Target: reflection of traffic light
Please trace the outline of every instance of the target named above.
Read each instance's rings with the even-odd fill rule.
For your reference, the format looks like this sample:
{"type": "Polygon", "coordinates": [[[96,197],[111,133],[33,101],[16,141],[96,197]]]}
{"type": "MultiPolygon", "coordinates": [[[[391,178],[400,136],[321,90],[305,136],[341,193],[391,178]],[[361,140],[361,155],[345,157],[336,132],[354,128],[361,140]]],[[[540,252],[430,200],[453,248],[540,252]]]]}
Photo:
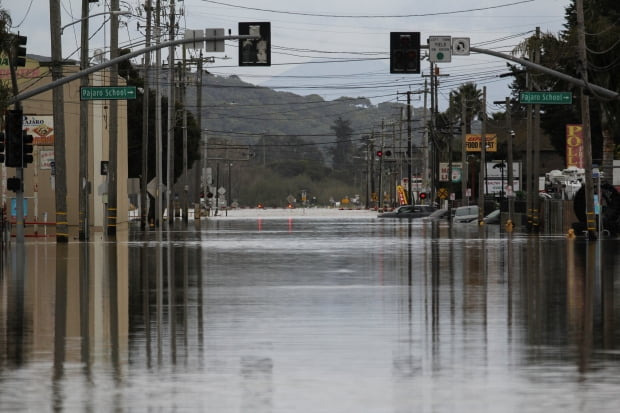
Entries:
{"type": "Polygon", "coordinates": [[[409,73],[420,74],[420,32],[390,32],[390,73],[409,73]]]}
{"type": "Polygon", "coordinates": [[[27,167],[27,165],[33,162],[33,136],[27,133],[25,129],[22,132],[22,167],[27,167]]]}
{"type": "Polygon", "coordinates": [[[380,158],[383,156],[383,151],[379,150],[376,152],[376,156],[380,158]]]}
{"type": "Polygon", "coordinates": [[[0,131],[0,163],[4,163],[5,157],[5,133],[0,131]]]}
{"type": "Polygon", "coordinates": [[[6,126],[5,163],[7,167],[22,167],[22,128],[23,118],[21,110],[10,110],[6,112],[6,126]]]}

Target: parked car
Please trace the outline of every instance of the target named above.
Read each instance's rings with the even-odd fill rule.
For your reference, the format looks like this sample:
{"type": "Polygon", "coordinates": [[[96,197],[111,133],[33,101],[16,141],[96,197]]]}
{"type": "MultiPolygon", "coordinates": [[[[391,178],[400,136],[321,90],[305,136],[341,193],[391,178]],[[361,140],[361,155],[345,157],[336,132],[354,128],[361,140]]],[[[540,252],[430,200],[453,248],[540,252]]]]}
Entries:
{"type": "Polygon", "coordinates": [[[500,224],[500,211],[501,210],[497,209],[487,215],[483,218],[483,222],[486,224],[500,224]]]}
{"type": "Polygon", "coordinates": [[[479,216],[479,209],[477,205],[473,205],[469,206],[464,206],[456,208],[454,212],[453,223],[469,223],[477,220],[479,216]]]}
{"type": "MultiPolygon", "coordinates": [[[[426,217],[423,218],[423,220],[428,221],[440,221],[444,220],[448,221],[451,217],[448,209],[446,208],[442,208],[436,210],[426,217]]],[[[453,208],[452,211],[452,215],[453,215],[455,211],[453,208]]]]}
{"type": "Polygon", "coordinates": [[[390,212],[385,212],[378,215],[379,218],[422,218],[428,216],[435,211],[434,207],[426,205],[403,205],[390,212]]]}

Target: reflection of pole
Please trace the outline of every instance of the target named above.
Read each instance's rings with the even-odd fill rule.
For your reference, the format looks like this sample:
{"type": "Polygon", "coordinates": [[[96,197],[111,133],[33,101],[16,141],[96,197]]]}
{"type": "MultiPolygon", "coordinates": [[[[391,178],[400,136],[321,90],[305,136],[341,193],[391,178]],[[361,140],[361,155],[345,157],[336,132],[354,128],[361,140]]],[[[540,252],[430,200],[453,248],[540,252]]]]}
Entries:
{"type": "MultiPolygon", "coordinates": [[[[168,84],[167,133],[167,178],[166,183],[167,187],[168,223],[169,228],[174,226],[175,213],[174,198],[174,135],[176,123],[175,108],[174,59],[175,47],[171,45],[168,51],[168,84]]],[[[170,14],[169,41],[174,40],[175,32],[175,2],[172,0],[170,2],[170,14]]]]}
{"type": "Polygon", "coordinates": [[[214,215],[217,215],[219,210],[219,178],[220,164],[221,163],[217,162],[216,171],[216,183],[215,206],[215,211],[214,215]]]}

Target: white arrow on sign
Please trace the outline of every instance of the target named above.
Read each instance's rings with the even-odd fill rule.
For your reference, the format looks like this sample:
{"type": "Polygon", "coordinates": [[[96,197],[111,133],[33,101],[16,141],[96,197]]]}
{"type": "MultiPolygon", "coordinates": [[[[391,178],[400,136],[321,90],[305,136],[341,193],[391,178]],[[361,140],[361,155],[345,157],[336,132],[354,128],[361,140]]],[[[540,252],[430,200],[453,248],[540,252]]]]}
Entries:
{"type": "Polygon", "coordinates": [[[462,37],[456,38],[452,38],[452,53],[455,55],[470,55],[470,38],[462,37]]]}

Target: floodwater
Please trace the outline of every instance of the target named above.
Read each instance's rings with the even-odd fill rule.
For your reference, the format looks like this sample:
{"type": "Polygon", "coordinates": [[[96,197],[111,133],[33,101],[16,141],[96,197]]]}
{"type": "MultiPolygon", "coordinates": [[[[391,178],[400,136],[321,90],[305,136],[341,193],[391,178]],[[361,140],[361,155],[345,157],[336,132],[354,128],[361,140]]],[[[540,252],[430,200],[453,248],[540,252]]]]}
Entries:
{"type": "Polygon", "coordinates": [[[4,253],[0,281],[0,412],[497,412],[617,412],[620,407],[620,295],[620,239],[594,241],[500,233],[498,226],[450,226],[414,220],[380,220],[366,211],[331,211],[330,215],[262,212],[231,214],[211,218],[184,228],[180,222],[172,231],[119,233],[114,244],[98,234],[89,242],[55,246],[53,242],[29,240],[23,245],[11,244],[4,253]]]}

